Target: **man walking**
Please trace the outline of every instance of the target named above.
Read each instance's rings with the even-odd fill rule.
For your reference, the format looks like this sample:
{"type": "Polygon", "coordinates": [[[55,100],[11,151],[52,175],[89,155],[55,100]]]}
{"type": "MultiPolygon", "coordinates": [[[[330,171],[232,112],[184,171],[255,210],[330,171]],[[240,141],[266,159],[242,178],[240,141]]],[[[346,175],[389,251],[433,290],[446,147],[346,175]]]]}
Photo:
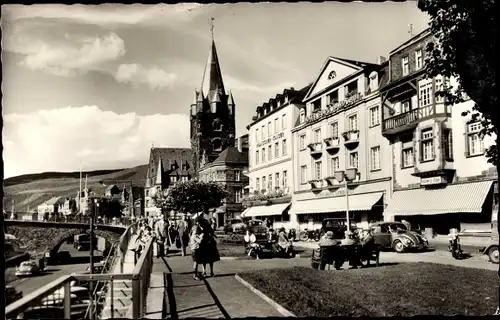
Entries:
{"type": "Polygon", "coordinates": [[[165,245],[166,239],[168,235],[168,222],[165,217],[161,214],[159,221],[156,222],[155,227],[155,233],[156,233],[158,237],[157,244],[157,258],[166,256],[165,255],[165,245]]]}
{"type": "Polygon", "coordinates": [[[188,217],[184,216],[182,220],[179,222],[177,230],[178,232],[178,236],[180,241],[182,253],[182,257],[186,255],[186,249],[189,242],[189,232],[188,217]]]}

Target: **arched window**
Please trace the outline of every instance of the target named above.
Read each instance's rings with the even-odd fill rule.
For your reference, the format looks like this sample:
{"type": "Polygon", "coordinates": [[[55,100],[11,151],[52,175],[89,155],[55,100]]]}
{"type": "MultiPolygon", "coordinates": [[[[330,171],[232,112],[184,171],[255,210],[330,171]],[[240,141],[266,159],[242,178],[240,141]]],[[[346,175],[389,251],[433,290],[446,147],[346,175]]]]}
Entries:
{"type": "Polygon", "coordinates": [[[220,138],[214,138],[212,141],[212,147],[214,151],[221,151],[222,147],[222,143],[220,138]]]}
{"type": "Polygon", "coordinates": [[[222,129],[222,123],[219,119],[215,119],[213,122],[212,127],[213,125],[213,130],[216,131],[221,131],[222,129]]]}

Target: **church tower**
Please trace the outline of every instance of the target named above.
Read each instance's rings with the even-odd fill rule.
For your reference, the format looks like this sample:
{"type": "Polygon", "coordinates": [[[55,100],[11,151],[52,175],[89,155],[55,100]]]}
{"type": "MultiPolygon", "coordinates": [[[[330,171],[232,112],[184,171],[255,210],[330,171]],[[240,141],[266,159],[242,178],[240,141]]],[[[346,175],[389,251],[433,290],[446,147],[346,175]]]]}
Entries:
{"type": "Polygon", "coordinates": [[[191,105],[191,148],[193,151],[193,161],[196,171],[205,164],[216,159],[220,153],[228,147],[234,146],[235,136],[235,103],[231,92],[226,94],[214,40],[212,39],[211,47],[203,75],[201,86],[199,89],[195,89],[193,101],[191,105]]]}

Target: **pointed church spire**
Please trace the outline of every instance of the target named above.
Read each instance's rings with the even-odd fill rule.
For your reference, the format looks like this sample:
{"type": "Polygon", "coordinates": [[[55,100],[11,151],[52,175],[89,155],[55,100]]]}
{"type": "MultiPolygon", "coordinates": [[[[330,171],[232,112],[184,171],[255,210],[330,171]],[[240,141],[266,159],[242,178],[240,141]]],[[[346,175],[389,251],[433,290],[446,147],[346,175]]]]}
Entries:
{"type": "Polygon", "coordinates": [[[218,59],[216,47],[214,40],[212,44],[209,54],[206,66],[204,71],[201,88],[201,92],[206,94],[209,99],[212,97],[216,97],[218,92],[219,95],[225,95],[225,92],[222,75],[218,59]]]}
{"type": "Polygon", "coordinates": [[[228,102],[228,106],[235,106],[234,100],[231,89],[229,92],[228,102]]]}

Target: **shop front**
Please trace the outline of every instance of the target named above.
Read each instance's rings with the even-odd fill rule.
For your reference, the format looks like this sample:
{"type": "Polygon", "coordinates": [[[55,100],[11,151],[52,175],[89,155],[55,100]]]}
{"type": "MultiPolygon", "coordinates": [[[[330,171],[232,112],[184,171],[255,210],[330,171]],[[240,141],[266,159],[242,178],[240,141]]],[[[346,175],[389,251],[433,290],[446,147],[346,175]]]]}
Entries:
{"type": "Polygon", "coordinates": [[[289,213],[290,203],[282,203],[278,204],[274,204],[255,206],[248,207],[241,215],[242,218],[246,218],[254,220],[261,220],[263,221],[267,219],[271,222],[273,228],[277,229],[283,227],[286,229],[290,229],[290,218],[289,213]]]}
{"type": "Polygon", "coordinates": [[[296,215],[298,233],[306,228],[310,230],[321,228],[323,220],[329,218],[346,218],[347,206],[349,211],[349,217],[359,225],[363,225],[373,221],[378,221],[382,219],[384,192],[375,192],[359,194],[351,194],[351,189],[347,198],[345,195],[345,190],[338,190],[335,197],[327,197],[298,201],[293,204],[289,215],[296,215]]]}
{"type": "Polygon", "coordinates": [[[483,226],[487,227],[491,225],[493,209],[495,204],[494,195],[493,181],[478,181],[476,182],[469,182],[420,188],[416,189],[395,191],[384,214],[385,221],[397,221],[406,220],[415,228],[425,229],[428,236],[443,235],[447,235],[452,227],[461,230],[476,226],[479,230],[483,226]]]}

